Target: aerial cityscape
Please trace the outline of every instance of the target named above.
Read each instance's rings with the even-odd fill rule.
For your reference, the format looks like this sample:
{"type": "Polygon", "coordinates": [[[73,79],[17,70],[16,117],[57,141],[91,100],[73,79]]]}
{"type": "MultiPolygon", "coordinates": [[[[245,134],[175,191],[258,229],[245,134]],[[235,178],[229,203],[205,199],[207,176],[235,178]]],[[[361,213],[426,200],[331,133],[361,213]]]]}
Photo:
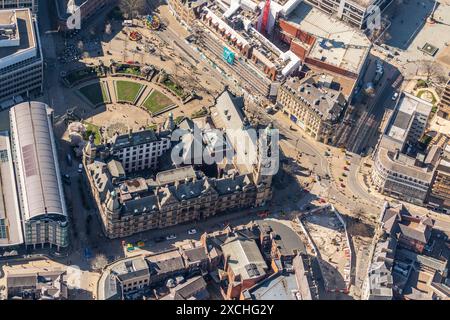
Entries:
{"type": "MultiPolygon", "coordinates": [[[[248,313],[271,314],[274,305],[261,300],[450,300],[450,0],[0,0],[0,300],[204,300],[260,302],[248,313]]],[[[191,310],[187,301],[176,314],[211,314],[220,312],[206,307],[191,310]]]]}

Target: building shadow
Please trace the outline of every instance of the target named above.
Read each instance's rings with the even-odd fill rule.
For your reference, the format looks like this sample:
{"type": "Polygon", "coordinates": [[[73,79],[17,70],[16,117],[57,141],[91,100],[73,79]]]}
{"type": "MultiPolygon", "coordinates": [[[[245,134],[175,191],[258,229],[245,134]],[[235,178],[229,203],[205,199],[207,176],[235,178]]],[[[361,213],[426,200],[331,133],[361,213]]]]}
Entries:
{"type": "Polygon", "coordinates": [[[434,1],[428,0],[406,0],[399,4],[394,3],[391,8],[389,8],[387,13],[391,24],[387,31],[388,35],[385,39],[384,43],[390,47],[405,50],[407,49],[416,36],[424,26],[428,17],[431,13],[434,5],[434,1]]]}

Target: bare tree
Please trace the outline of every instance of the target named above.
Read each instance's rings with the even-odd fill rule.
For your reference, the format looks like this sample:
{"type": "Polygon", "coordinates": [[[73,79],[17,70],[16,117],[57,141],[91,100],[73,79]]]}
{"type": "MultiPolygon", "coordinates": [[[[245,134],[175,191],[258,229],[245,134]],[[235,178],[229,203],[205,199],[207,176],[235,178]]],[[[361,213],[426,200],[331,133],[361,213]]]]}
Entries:
{"type": "Polygon", "coordinates": [[[422,61],[418,61],[418,73],[426,77],[425,81],[429,84],[434,84],[438,83],[438,84],[445,80],[445,74],[443,68],[437,63],[433,61],[425,60],[420,60],[422,61]]]}
{"type": "Polygon", "coordinates": [[[147,9],[147,4],[146,0],[119,0],[119,1],[118,5],[121,10],[126,18],[131,19],[135,18],[137,15],[145,13],[146,7],[147,9]]]}
{"type": "Polygon", "coordinates": [[[95,270],[99,270],[103,268],[108,264],[108,260],[104,254],[97,254],[91,263],[92,268],[95,270]]]}

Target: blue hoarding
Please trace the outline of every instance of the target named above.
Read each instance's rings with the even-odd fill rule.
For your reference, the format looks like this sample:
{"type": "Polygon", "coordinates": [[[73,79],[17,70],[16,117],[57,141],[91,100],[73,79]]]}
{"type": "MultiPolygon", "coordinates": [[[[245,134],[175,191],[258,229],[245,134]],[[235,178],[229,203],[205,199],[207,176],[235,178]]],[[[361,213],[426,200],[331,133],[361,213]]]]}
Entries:
{"type": "Polygon", "coordinates": [[[223,54],[223,58],[227,63],[232,64],[234,63],[235,55],[231,50],[226,47],[224,47],[223,54]]]}

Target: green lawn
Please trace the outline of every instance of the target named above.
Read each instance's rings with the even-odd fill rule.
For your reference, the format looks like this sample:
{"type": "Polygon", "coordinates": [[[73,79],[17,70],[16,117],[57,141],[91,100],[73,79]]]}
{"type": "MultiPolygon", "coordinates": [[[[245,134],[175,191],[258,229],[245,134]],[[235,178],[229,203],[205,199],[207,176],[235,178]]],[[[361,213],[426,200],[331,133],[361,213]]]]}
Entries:
{"type": "Polygon", "coordinates": [[[123,68],[118,68],[117,71],[119,73],[131,74],[132,75],[141,76],[141,72],[139,67],[121,67],[123,68]]]}
{"type": "Polygon", "coordinates": [[[182,87],[179,86],[171,80],[169,79],[168,79],[164,81],[164,85],[170,90],[178,96],[180,97],[184,97],[186,95],[182,87]]]}
{"type": "Polygon", "coordinates": [[[109,101],[109,99],[106,93],[106,90],[103,83],[95,83],[81,88],[80,87],[79,91],[85,98],[91,102],[94,106],[100,103],[110,102],[109,101]]]}
{"type": "Polygon", "coordinates": [[[101,137],[99,129],[99,127],[95,125],[86,122],[82,123],[86,126],[86,131],[84,137],[87,141],[92,133],[93,135],[94,133],[94,142],[97,146],[98,145],[101,143],[101,137]]]}
{"type": "Polygon", "coordinates": [[[119,101],[123,101],[131,103],[134,103],[136,99],[139,92],[143,86],[144,85],[142,85],[138,83],[127,81],[118,81],[116,82],[117,94],[117,98],[119,101]]]}
{"type": "Polygon", "coordinates": [[[436,99],[433,92],[429,91],[430,90],[422,89],[424,90],[419,90],[417,93],[417,97],[424,99],[422,97],[425,93],[429,92],[428,93],[432,95],[432,101],[430,101],[433,105],[435,104],[437,100],[436,99]]]}
{"type": "Polygon", "coordinates": [[[191,114],[191,118],[193,119],[205,116],[207,115],[208,111],[206,108],[202,108],[202,109],[196,111],[191,114]]]}
{"type": "Polygon", "coordinates": [[[153,90],[146,99],[143,105],[145,107],[152,113],[154,114],[166,108],[170,105],[172,104],[172,102],[167,96],[156,90],[153,90]]]}
{"type": "Polygon", "coordinates": [[[178,116],[174,121],[176,125],[180,124],[181,122],[182,121],[183,121],[185,117],[183,116],[178,116]]]}

